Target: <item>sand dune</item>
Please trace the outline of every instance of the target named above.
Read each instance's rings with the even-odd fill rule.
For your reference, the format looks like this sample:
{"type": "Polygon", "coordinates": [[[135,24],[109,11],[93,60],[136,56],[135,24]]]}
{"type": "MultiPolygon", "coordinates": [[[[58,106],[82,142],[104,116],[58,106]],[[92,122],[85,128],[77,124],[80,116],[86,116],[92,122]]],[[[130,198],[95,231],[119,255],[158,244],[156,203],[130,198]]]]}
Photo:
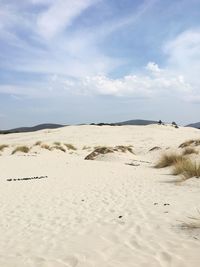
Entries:
{"type": "Polygon", "coordinates": [[[179,145],[186,140],[199,138],[199,130],[191,128],[182,128],[176,129],[170,126],[148,125],[150,126],[124,126],[116,127],[106,126],[102,127],[94,126],[70,126],[53,130],[45,130],[37,132],[5,135],[0,135],[0,145],[5,144],[9,145],[0,152],[0,177],[1,181],[0,192],[0,266],[5,267],[96,267],[136,267],[140,266],[165,267],[183,267],[200,266],[200,230],[189,230],[181,228],[181,221],[186,220],[188,216],[195,216],[200,205],[200,183],[198,179],[193,178],[179,185],[172,183],[174,177],[170,175],[170,169],[154,169],[153,165],[163,151],[177,150],[179,145]],[[99,156],[94,160],[83,160],[98,146],[116,147],[122,145],[132,147],[134,153],[117,151],[99,156]],[[58,149],[48,150],[34,144],[38,141],[50,146],[55,146],[55,142],[60,142],[60,146],[65,147],[65,152],[58,149]],[[18,146],[27,146],[31,149],[27,153],[18,152],[12,155],[12,151],[18,146]],[[19,179],[29,177],[40,177],[48,176],[44,179],[7,181],[7,179],[19,179]],[[72,144],[76,149],[69,149],[64,144],[72,144]],[[157,146],[161,149],[150,150],[157,146]]]}

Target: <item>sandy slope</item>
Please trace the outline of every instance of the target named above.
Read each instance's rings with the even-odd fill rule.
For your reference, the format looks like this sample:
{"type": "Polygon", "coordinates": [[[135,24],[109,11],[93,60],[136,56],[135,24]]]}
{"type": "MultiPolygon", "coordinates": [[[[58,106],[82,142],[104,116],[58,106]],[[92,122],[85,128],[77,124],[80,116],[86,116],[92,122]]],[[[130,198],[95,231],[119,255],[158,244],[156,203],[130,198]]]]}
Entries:
{"type": "Polygon", "coordinates": [[[152,167],[159,154],[167,148],[176,149],[179,144],[190,138],[199,138],[200,134],[199,130],[188,128],[175,129],[169,126],[124,126],[118,127],[74,126],[53,130],[48,130],[31,133],[17,134],[0,136],[0,144],[9,144],[0,157],[0,212],[1,216],[0,225],[0,267],[64,267],[68,266],[87,267],[129,267],[140,266],[165,267],[170,266],[191,267],[200,265],[200,233],[196,231],[188,231],[180,228],[180,221],[186,219],[190,215],[197,215],[196,209],[200,207],[200,182],[196,179],[189,180],[180,186],[169,182],[173,180],[169,169],[156,170],[152,167]],[[10,155],[15,146],[25,144],[30,146],[39,140],[49,144],[57,141],[74,144],[78,148],[75,152],[48,151],[35,147],[27,154],[18,153],[14,155],[10,155]],[[123,155],[119,153],[107,155],[99,160],[87,161],[83,158],[91,152],[93,147],[98,145],[133,145],[134,155],[130,153],[123,155]],[[47,179],[9,182],[5,179],[39,176],[48,175],[47,179]],[[163,149],[152,153],[148,150],[155,146],[159,146],[163,149]],[[124,164],[131,162],[137,166],[132,166],[124,164]],[[85,145],[92,148],[81,150],[85,145]]]}

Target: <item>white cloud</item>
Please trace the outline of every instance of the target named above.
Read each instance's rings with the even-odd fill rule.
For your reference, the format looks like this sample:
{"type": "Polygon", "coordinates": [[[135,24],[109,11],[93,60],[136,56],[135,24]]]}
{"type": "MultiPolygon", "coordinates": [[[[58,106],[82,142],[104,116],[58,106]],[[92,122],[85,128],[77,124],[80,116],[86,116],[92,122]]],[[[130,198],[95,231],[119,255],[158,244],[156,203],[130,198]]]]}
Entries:
{"type": "Polygon", "coordinates": [[[66,88],[73,90],[77,90],[81,93],[86,94],[93,94],[118,96],[144,97],[154,97],[158,95],[167,96],[180,94],[181,96],[190,93],[192,89],[189,83],[185,82],[184,77],[176,74],[173,75],[169,72],[163,69],[160,69],[156,63],[149,62],[146,67],[147,71],[147,75],[142,73],[135,75],[128,75],[123,77],[119,79],[111,79],[104,75],[90,76],[77,80],[70,85],[70,81],[67,81],[66,88]]]}
{"type": "Polygon", "coordinates": [[[180,34],[175,38],[167,43],[164,47],[164,51],[168,57],[166,64],[168,69],[173,73],[181,73],[185,80],[189,81],[192,87],[192,90],[190,95],[187,100],[196,101],[200,98],[200,81],[199,77],[200,63],[200,29],[190,30],[185,31],[180,34]]]}
{"type": "Polygon", "coordinates": [[[146,69],[150,71],[155,74],[160,74],[161,70],[157,64],[153,62],[149,62],[146,67],[146,69]]]}

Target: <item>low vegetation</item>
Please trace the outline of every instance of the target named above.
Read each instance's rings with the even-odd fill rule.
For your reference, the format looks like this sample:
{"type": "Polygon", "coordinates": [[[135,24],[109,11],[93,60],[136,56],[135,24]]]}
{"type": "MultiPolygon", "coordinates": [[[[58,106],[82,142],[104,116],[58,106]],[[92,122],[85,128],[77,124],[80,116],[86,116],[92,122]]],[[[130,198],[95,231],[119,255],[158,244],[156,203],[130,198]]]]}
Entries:
{"type": "Polygon", "coordinates": [[[90,153],[90,154],[85,157],[85,160],[94,160],[98,155],[102,155],[110,153],[118,152],[122,152],[124,153],[129,152],[133,154],[134,154],[133,149],[132,151],[132,146],[127,146],[119,145],[121,146],[109,147],[103,146],[99,146],[95,147],[94,151],[90,153]]]}
{"type": "Polygon", "coordinates": [[[3,152],[5,148],[9,147],[9,146],[5,144],[1,144],[3,145],[0,145],[0,152],[3,152]]]}
{"type": "Polygon", "coordinates": [[[191,139],[193,140],[189,140],[182,143],[179,147],[180,148],[184,148],[192,145],[195,146],[199,146],[200,144],[200,139],[195,139],[197,140],[191,139]]]}
{"type": "Polygon", "coordinates": [[[163,154],[158,161],[155,166],[155,168],[163,168],[171,166],[177,163],[177,162],[182,161],[184,160],[184,156],[176,153],[165,153],[167,154],[163,154]]]}
{"type": "Polygon", "coordinates": [[[65,144],[67,143],[63,144],[66,146],[68,150],[77,150],[77,149],[74,145],[70,144],[65,144]]]}
{"type": "Polygon", "coordinates": [[[59,150],[63,152],[67,152],[66,151],[61,145],[56,145],[54,146],[50,149],[55,149],[59,150]]]}
{"type": "Polygon", "coordinates": [[[82,150],[86,150],[92,148],[89,146],[83,146],[82,150]]]}
{"type": "Polygon", "coordinates": [[[148,151],[150,152],[154,151],[161,150],[161,147],[156,146],[152,148],[148,151]]]}
{"type": "Polygon", "coordinates": [[[45,144],[41,144],[41,148],[44,149],[51,151],[51,147],[49,145],[45,144]]]}
{"type": "Polygon", "coordinates": [[[185,180],[186,180],[193,177],[199,178],[200,176],[200,163],[195,162],[197,161],[193,161],[190,159],[185,159],[181,161],[178,161],[174,166],[172,173],[174,175],[182,175],[184,181],[185,180]]]}
{"type": "Polygon", "coordinates": [[[26,146],[19,146],[15,148],[12,152],[12,154],[14,154],[18,152],[27,153],[30,151],[30,148],[26,146]]]}
{"type": "Polygon", "coordinates": [[[98,155],[103,154],[114,153],[114,150],[112,148],[106,147],[102,146],[104,147],[97,147],[95,150],[85,157],[85,160],[94,160],[98,155]]]}
{"type": "Polygon", "coordinates": [[[41,141],[37,141],[34,145],[35,146],[39,146],[43,143],[41,141]]]}
{"type": "Polygon", "coordinates": [[[55,147],[56,146],[60,146],[62,144],[59,142],[54,142],[55,147]]]}
{"type": "Polygon", "coordinates": [[[199,178],[200,176],[200,163],[192,160],[187,156],[193,153],[197,153],[198,152],[194,149],[192,148],[188,148],[183,151],[183,154],[171,153],[167,153],[162,155],[159,160],[155,166],[157,168],[163,168],[171,166],[173,167],[172,171],[172,175],[181,175],[183,181],[193,177],[199,178]]]}
{"type": "Polygon", "coordinates": [[[113,148],[114,151],[123,152],[124,153],[129,152],[133,154],[134,154],[133,149],[132,151],[132,146],[130,145],[128,146],[122,145],[118,146],[117,146],[113,148]]]}
{"type": "Polygon", "coordinates": [[[184,155],[197,154],[198,154],[198,151],[195,149],[191,147],[187,147],[183,150],[182,155],[184,155]]]}

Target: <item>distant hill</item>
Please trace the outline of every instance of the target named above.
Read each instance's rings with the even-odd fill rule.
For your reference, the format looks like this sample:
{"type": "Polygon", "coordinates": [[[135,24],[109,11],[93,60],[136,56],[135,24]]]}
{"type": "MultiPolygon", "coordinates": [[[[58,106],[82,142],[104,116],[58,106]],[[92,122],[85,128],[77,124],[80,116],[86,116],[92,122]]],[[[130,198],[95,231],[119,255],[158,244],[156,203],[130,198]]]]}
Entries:
{"type": "Polygon", "coordinates": [[[144,120],[140,120],[136,119],[138,120],[130,120],[122,122],[112,123],[91,123],[90,125],[104,126],[105,125],[112,126],[116,126],[131,125],[142,125],[140,126],[144,125],[157,124],[158,122],[159,121],[144,120]]]}
{"type": "MultiPolygon", "coordinates": [[[[31,127],[22,127],[6,130],[0,130],[0,134],[19,133],[28,132],[32,132],[47,129],[54,129],[63,127],[68,125],[55,124],[47,123],[46,124],[42,124],[31,127]]],[[[113,123],[91,123],[91,125],[103,126],[104,125],[114,126],[131,125],[142,125],[157,124],[158,122],[159,121],[144,120],[140,120],[136,119],[138,120],[130,120],[121,122],[113,123]]],[[[85,124],[81,124],[79,125],[83,125],[85,124]]]]}
{"type": "Polygon", "coordinates": [[[7,130],[0,130],[0,134],[18,133],[27,132],[32,132],[40,130],[49,129],[54,129],[66,126],[64,125],[56,124],[52,124],[48,123],[50,124],[46,123],[48,124],[42,124],[31,127],[23,127],[7,130]]]}
{"type": "Polygon", "coordinates": [[[130,120],[122,122],[116,123],[118,125],[144,125],[157,124],[158,122],[159,121],[144,120],[136,119],[138,120],[130,120]]]}
{"type": "Polygon", "coordinates": [[[187,127],[191,127],[200,129],[200,122],[196,122],[198,123],[194,123],[184,126],[187,127]]]}

